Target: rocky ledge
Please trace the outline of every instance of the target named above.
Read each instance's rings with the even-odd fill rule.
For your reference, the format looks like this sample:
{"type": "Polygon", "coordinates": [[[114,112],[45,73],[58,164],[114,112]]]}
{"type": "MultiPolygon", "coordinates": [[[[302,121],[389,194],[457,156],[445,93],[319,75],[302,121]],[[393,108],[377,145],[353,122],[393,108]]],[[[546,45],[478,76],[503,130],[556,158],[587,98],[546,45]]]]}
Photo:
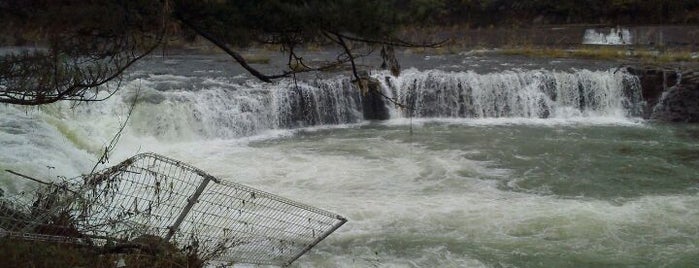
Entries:
{"type": "Polygon", "coordinates": [[[654,67],[629,67],[629,72],[638,76],[641,82],[642,92],[643,97],[646,102],[646,108],[644,112],[644,118],[657,121],[668,122],[676,122],[699,123],[699,71],[678,71],[670,69],[654,67]]]}

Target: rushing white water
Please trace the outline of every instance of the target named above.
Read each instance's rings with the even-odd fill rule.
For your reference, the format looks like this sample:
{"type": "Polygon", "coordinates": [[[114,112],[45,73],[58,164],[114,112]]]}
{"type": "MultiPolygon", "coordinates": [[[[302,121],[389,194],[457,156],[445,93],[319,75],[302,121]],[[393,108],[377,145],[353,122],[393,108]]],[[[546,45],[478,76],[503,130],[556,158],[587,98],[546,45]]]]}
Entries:
{"type": "MultiPolygon", "coordinates": [[[[104,131],[103,120],[111,121],[118,116],[123,116],[134,96],[138,96],[139,104],[129,126],[140,135],[166,140],[222,139],[252,136],[270,130],[311,126],[356,123],[362,121],[361,94],[346,76],[295,83],[287,80],[272,85],[253,82],[238,84],[219,78],[196,79],[192,77],[161,75],[130,80],[120,93],[108,101],[93,105],[81,104],[74,108],[67,104],[59,104],[37,111],[27,111],[26,116],[39,116],[73,122],[80,131],[104,131]],[[91,128],[93,122],[99,123],[91,128]]],[[[487,74],[435,71],[419,71],[412,69],[397,78],[378,72],[374,76],[383,82],[384,93],[411,107],[413,111],[396,109],[389,104],[394,118],[409,117],[446,118],[561,118],[601,116],[621,119],[638,115],[642,104],[638,79],[625,72],[579,70],[574,72],[530,71],[511,71],[487,74]]],[[[16,111],[16,108],[6,107],[5,111],[16,111]]]]}
{"type": "MultiPolygon", "coordinates": [[[[138,103],[127,128],[125,138],[133,141],[136,149],[143,147],[144,139],[159,143],[252,137],[273,131],[304,127],[358,123],[362,121],[361,94],[346,76],[295,82],[287,80],[272,84],[254,82],[236,83],[221,77],[200,77],[163,74],[140,76],[128,81],[117,95],[104,102],[78,104],[62,103],[31,109],[9,106],[0,107],[1,119],[0,143],[4,152],[0,157],[3,167],[21,170],[40,177],[75,176],[88,171],[90,164],[108,142],[123,121],[130,105],[137,95],[138,103]],[[35,157],[40,152],[46,157],[35,157]]],[[[574,120],[583,121],[602,118],[622,122],[639,113],[642,104],[638,79],[626,72],[577,70],[572,72],[540,71],[507,71],[498,73],[480,74],[469,72],[420,71],[413,69],[396,78],[381,71],[372,75],[383,83],[383,92],[414,109],[402,110],[389,105],[393,118],[503,118],[574,120]]],[[[10,186],[16,182],[5,174],[0,177],[10,186]]],[[[6,186],[13,193],[18,187],[6,186]]]]}
{"type": "MultiPolygon", "coordinates": [[[[359,96],[349,84],[349,80],[342,79],[317,80],[310,83],[301,82],[294,84],[287,80],[274,85],[256,83],[238,84],[228,84],[224,81],[207,79],[202,84],[192,86],[197,90],[183,90],[161,91],[152,89],[161,86],[148,80],[133,81],[126,87],[137,88],[141,90],[129,94],[138,94],[144,104],[137,109],[133,126],[142,134],[173,140],[211,138],[230,138],[251,136],[270,129],[283,129],[315,125],[350,123],[358,122],[361,118],[359,96]]],[[[132,95],[124,100],[133,100],[132,95]]]]}
{"type": "Polygon", "coordinates": [[[583,39],[583,44],[601,45],[633,45],[633,37],[629,29],[616,27],[618,28],[611,28],[608,33],[604,33],[604,31],[599,31],[596,29],[586,29],[583,39]]]}
{"type": "Polygon", "coordinates": [[[534,125],[473,127],[452,122],[452,126],[429,124],[416,125],[412,136],[405,125],[386,127],[381,125],[304,131],[293,136],[245,146],[228,141],[182,144],[169,148],[167,153],[184,158],[222,178],[235,180],[341,213],[351,221],[299,262],[302,267],[425,267],[481,267],[504,266],[514,267],[655,266],[665,264],[685,266],[697,263],[698,198],[692,191],[685,192],[685,187],[695,185],[689,178],[698,171],[688,163],[669,164],[677,171],[661,175],[652,172],[662,168],[662,150],[673,151],[672,147],[699,149],[674,138],[667,132],[640,127],[594,126],[540,126],[534,125]],[[620,152],[642,150],[650,146],[656,151],[627,155],[616,151],[631,145],[620,152]],[[671,177],[689,179],[686,183],[667,181],[671,177]],[[647,144],[662,137],[668,140],[657,145],[647,144]],[[593,197],[606,190],[608,197],[593,197]],[[654,180],[659,175],[666,179],[654,180]]]}
{"type": "MultiPolygon", "coordinates": [[[[42,178],[71,177],[87,172],[124,119],[131,102],[138,96],[138,103],[111,161],[111,165],[138,152],[152,151],[188,162],[222,179],[233,180],[347,216],[349,222],[296,264],[302,267],[534,267],[625,266],[690,266],[697,264],[699,219],[696,178],[699,149],[693,139],[693,129],[647,126],[634,118],[642,106],[638,79],[623,71],[575,71],[515,70],[493,73],[422,71],[411,69],[396,78],[380,71],[372,75],[382,82],[384,93],[414,108],[406,111],[390,106],[392,120],[378,123],[362,121],[361,94],[346,77],[268,84],[253,82],[237,83],[221,77],[201,77],[171,74],[137,76],[127,81],[122,90],[106,102],[78,104],[62,103],[34,109],[0,105],[0,169],[11,169],[42,178]]],[[[12,193],[26,187],[8,173],[0,173],[1,187],[12,193]]]]}
{"type": "Polygon", "coordinates": [[[437,70],[422,72],[410,69],[406,74],[396,79],[386,79],[386,86],[392,89],[394,95],[399,102],[406,104],[414,110],[404,112],[402,116],[431,117],[491,118],[506,117],[535,118],[561,118],[585,116],[602,116],[622,118],[639,115],[641,99],[638,78],[623,72],[580,70],[572,73],[544,71],[509,71],[488,74],[464,73],[450,73],[437,70]]]}

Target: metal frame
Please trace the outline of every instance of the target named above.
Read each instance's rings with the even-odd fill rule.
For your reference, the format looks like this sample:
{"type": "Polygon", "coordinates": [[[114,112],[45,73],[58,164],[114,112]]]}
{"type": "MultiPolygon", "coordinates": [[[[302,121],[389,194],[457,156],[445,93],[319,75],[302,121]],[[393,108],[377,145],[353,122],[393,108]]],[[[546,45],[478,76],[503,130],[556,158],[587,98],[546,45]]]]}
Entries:
{"type": "Polygon", "coordinates": [[[197,168],[182,162],[152,153],[143,153],[134,156],[114,166],[97,173],[78,178],[64,185],[48,185],[54,189],[64,189],[59,197],[60,202],[47,207],[42,211],[25,195],[9,200],[18,210],[0,209],[0,234],[23,239],[72,243],[82,243],[105,244],[111,241],[129,242],[144,236],[157,236],[177,247],[195,249],[200,256],[212,261],[288,266],[310,250],[347,222],[345,218],[330,212],[230,181],[222,181],[197,168]],[[71,226],[57,226],[46,224],[61,211],[71,210],[71,226]],[[65,230],[79,230],[80,237],[66,236],[58,231],[65,230]],[[17,211],[24,213],[21,219],[14,215],[17,211]],[[56,229],[46,231],[47,226],[56,229]]]}

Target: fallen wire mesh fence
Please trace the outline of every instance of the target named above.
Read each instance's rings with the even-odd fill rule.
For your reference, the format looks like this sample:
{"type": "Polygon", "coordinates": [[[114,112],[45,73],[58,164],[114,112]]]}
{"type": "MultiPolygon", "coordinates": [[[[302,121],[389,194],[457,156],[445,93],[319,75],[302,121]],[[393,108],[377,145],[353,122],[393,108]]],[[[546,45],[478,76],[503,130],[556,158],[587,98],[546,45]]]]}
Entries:
{"type": "Polygon", "coordinates": [[[13,236],[26,239],[72,243],[84,243],[110,247],[116,247],[150,239],[155,239],[196,255],[203,260],[287,266],[297,259],[346,222],[341,216],[233,182],[222,181],[196,168],[176,160],[150,153],[137,155],[101,172],[38,190],[34,196],[24,194],[3,198],[0,203],[0,236],[13,236]]]}

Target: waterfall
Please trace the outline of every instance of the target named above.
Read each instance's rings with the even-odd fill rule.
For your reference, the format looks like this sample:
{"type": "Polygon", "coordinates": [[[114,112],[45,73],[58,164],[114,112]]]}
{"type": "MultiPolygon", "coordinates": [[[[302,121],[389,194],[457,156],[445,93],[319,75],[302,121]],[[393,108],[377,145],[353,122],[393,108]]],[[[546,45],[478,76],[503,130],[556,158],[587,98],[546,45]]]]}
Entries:
{"type": "Polygon", "coordinates": [[[337,79],[318,80],[314,80],[309,83],[297,84],[290,82],[284,83],[280,86],[273,88],[273,101],[275,110],[276,128],[288,128],[318,125],[353,123],[359,122],[362,118],[361,108],[361,97],[359,92],[354,87],[348,78],[335,78],[337,79]]]}
{"type": "MultiPolygon", "coordinates": [[[[267,130],[362,122],[362,93],[353,85],[348,77],[337,77],[299,81],[285,80],[272,84],[254,82],[234,83],[208,78],[201,81],[176,82],[179,78],[139,78],[129,81],[119,93],[105,102],[81,104],[76,107],[65,103],[38,110],[44,118],[70,125],[81,125],[75,129],[93,129],[92,132],[100,132],[89,122],[111,122],[111,126],[118,126],[118,117],[123,115],[137,93],[139,102],[130,123],[130,128],[140,135],[172,140],[181,140],[242,137],[254,135],[267,130]]],[[[419,71],[412,68],[396,78],[383,71],[372,75],[382,82],[382,89],[387,96],[394,96],[397,101],[412,108],[412,116],[428,118],[489,118],[512,117],[535,118],[563,118],[571,116],[593,116],[626,117],[640,115],[642,103],[638,78],[626,72],[580,70],[569,72],[539,70],[527,71],[507,71],[485,74],[470,72],[448,72],[436,70],[419,71]]],[[[409,111],[392,109],[393,118],[410,116],[409,111]]]]}
{"type": "Polygon", "coordinates": [[[595,29],[587,29],[584,34],[582,44],[599,45],[629,45],[633,44],[633,37],[629,29],[616,27],[609,29],[609,33],[605,34],[601,29],[599,32],[595,29]]]}
{"type": "MultiPolygon", "coordinates": [[[[346,76],[313,79],[305,81],[284,80],[273,84],[255,82],[233,83],[222,78],[208,78],[201,80],[183,77],[137,77],[127,82],[118,94],[104,102],[84,103],[74,107],[69,103],[59,103],[28,114],[38,113],[42,121],[72,129],[86,137],[110,135],[112,128],[117,126],[137,94],[139,102],[130,121],[130,128],[136,135],[168,140],[224,139],[251,136],[269,130],[362,122],[362,94],[346,76]]],[[[407,117],[440,118],[499,118],[503,117],[548,118],[584,117],[589,116],[624,117],[640,115],[643,106],[638,78],[626,72],[577,70],[569,72],[539,70],[527,71],[520,70],[483,74],[471,72],[448,72],[436,70],[422,71],[411,69],[396,78],[385,72],[374,73],[373,77],[381,81],[384,95],[392,96],[400,103],[412,107],[412,111],[396,109],[388,103],[393,118],[407,117]]],[[[15,108],[6,105],[4,114],[15,108]]],[[[6,116],[12,117],[21,113],[15,111],[6,116]]]]}
{"type": "MultiPolygon", "coordinates": [[[[153,84],[139,91],[139,98],[145,104],[137,106],[131,126],[140,134],[173,140],[209,138],[235,138],[255,135],[266,130],[295,128],[308,126],[353,123],[361,121],[361,110],[360,95],[353,87],[348,78],[329,79],[294,82],[287,80],[272,84],[252,82],[222,86],[203,85],[196,90],[154,90],[159,87],[153,84]]],[[[124,99],[133,99],[132,95],[124,99]]],[[[127,93],[133,95],[135,91],[127,93]]]]}
{"type": "MultiPolygon", "coordinates": [[[[362,94],[347,76],[311,79],[304,81],[283,80],[273,84],[250,81],[235,84],[222,78],[197,79],[182,77],[167,76],[163,77],[143,77],[130,80],[119,94],[105,102],[81,105],[75,108],[63,104],[63,117],[79,122],[114,121],[116,116],[123,115],[137,93],[139,102],[130,123],[130,129],[138,135],[173,141],[209,139],[226,139],[253,136],[269,130],[354,123],[362,121],[362,94]]],[[[412,117],[435,118],[496,118],[507,117],[530,118],[560,118],[598,116],[607,117],[640,116],[642,104],[639,79],[626,72],[577,70],[570,72],[540,70],[526,71],[520,70],[483,74],[471,72],[448,72],[436,70],[421,71],[412,69],[395,78],[387,72],[374,72],[373,77],[381,81],[383,93],[412,108],[412,117]]],[[[409,117],[409,110],[399,110],[388,103],[393,118],[409,117]]],[[[84,124],[80,128],[92,128],[84,124]]]]}
{"type": "MultiPolygon", "coordinates": [[[[255,135],[267,130],[353,123],[362,121],[362,94],[347,76],[338,76],[301,81],[285,80],[272,84],[255,82],[231,83],[221,79],[206,79],[200,82],[190,81],[173,87],[172,78],[163,80],[144,78],[131,81],[126,91],[114,100],[123,109],[137,91],[142,104],[137,107],[131,125],[139,134],[173,140],[191,139],[232,138],[255,135]]],[[[412,117],[495,118],[502,117],[547,118],[598,116],[624,117],[640,115],[641,107],[640,84],[638,78],[626,72],[577,70],[572,72],[564,72],[540,70],[528,71],[507,71],[485,74],[470,72],[447,72],[436,70],[420,71],[414,69],[405,71],[400,77],[394,77],[384,72],[374,73],[374,77],[380,80],[385,95],[395,96],[396,100],[413,108],[412,117]]],[[[393,109],[392,117],[408,117],[408,111],[398,111],[393,109]]],[[[114,112],[107,111],[101,113],[107,115],[114,112]]]]}
{"type": "Polygon", "coordinates": [[[642,101],[640,93],[640,83],[638,78],[626,72],[577,70],[573,72],[560,72],[539,70],[529,71],[508,71],[486,74],[479,74],[472,72],[447,72],[436,70],[425,71],[409,70],[399,77],[386,76],[382,80],[388,93],[401,103],[405,104],[413,109],[395,112],[394,115],[405,117],[409,116],[435,118],[446,117],[455,118],[488,118],[511,117],[536,118],[561,118],[573,116],[605,116],[618,117],[639,116],[642,110],[642,101]]]}
{"type": "MultiPolygon", "coordinates": [[[[235,83],[220,77],[199,79],[189,77],[166,75],[157,76],[151,75],[128,79],[117,94],[103,102],[85,103],[62,102],[30,109],[8,105],[0,105],[0,142],[3,152],[0,156],[0,167],[26,171],[29,175],[46,178],[60,176],[75,176],[87,171],[124,121],[131,103],[138,97],[136,106],[120,145],[132,153],[148,142],[150,147],[178,142],[233,139],[263,134],[267,131],[313,126],[355,123],[363,121],[361,93],[347,76],[311,79],[304,81],[283,80],[273,84],[254,82],[235,83]]],[[[643,105],[638,78],[626,72],[577,70],[569,72],[539,70],[529,71],[507,71],[484,74],[469,72],[420,71],[412,69],[395,78],[389,72],[376,72],[372,76],[382,82],[383,94],[413,108],[409,110],[396,109],[389,103],[392,118],[408,117],[439,118],[499,118],[503,117],[544,118],[628,117],[641,115],[643,105]]],[[[0,183],[10,190],[23,188],[8,174],[0,173],[0,183]]]]}

